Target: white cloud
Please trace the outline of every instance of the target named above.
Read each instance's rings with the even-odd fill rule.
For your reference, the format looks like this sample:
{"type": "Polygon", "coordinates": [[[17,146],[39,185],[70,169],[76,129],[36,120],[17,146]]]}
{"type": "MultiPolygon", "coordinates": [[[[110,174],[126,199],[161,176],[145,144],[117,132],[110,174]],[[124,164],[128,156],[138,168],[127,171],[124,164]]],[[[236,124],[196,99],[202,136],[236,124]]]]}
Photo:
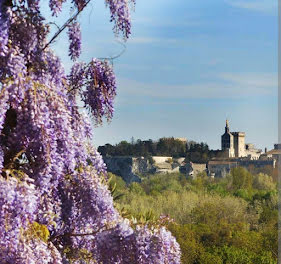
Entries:
{"type": "Polygon", "coordinates": [[[226,2],[234,7],[252,10],[255,11],[266,13],[275,13],[277,14],[278,7],[278,3],[277,0],[225,0],[226,2]]]}
{"type": "Polygon", "coordinates": [[[217,76],[216,80],[183,85],[174,85],[159,83],[152,83],[138,82],[128,79],[119,79],[119,94],[125,97],[130,96],[148,97],[158,99],[197,99],[214,99],[233,98],[235,99],[252,97],[257,96],[273,96],[277,95],[277,74],[269,73],[249,73],[245,74],[237,73],[223,73],[217,76]]]}

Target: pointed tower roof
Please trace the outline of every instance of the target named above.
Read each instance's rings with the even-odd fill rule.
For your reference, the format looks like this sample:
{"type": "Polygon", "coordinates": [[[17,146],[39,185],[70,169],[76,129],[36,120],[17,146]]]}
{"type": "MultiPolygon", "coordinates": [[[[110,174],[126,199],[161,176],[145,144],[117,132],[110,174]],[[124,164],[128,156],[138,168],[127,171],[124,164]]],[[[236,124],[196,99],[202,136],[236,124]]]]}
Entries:
{"type": "Polygon", "coordinates": [[[226,120],[225,133],[230,133],[229,124],[229,122],[227,118],[226,120]]]}

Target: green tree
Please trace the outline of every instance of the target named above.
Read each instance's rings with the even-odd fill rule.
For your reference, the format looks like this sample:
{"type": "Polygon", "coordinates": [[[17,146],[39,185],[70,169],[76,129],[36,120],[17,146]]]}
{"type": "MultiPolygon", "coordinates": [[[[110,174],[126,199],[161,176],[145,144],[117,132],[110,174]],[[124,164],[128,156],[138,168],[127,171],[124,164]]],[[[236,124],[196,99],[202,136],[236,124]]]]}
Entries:
{"type": "Polygon", "coordinates": [[[231,183],[231,187],[233,190],[246,189],[248,190],[252,188],[253,178],[252,174],[245,169],[246,168],[239,167],[238,168],[234,168],[232,169],[230,174],[232,182],[231,183]]]}
{"type": "Polygon", "coordinates": [[[268,175],[263,173],[258,173],[260,174],[254,175],[253,180],[253,188],[260,190],[274,190],[276,188],[276,184],[273,181],[272,177],[268,175]]]}

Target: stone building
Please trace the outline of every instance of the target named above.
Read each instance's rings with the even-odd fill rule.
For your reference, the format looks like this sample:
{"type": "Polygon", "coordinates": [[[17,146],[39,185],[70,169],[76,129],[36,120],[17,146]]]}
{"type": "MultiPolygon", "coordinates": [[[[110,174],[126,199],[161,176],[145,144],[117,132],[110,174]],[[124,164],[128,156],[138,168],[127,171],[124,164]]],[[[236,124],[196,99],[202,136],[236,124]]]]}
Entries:
{"type": "Polygon", "coordinates": [[[115,174],[123,178],[124,181],[128,184],[132,183],[133,182],[141,182],[141,177],[140,179],[139,174],[143,174],[151,172],[153,172],[153,168],[149,163],[149,161],[145,158],[141,157],[119,156],[116,156],[112,157],[103,157],[105,163],[107,167],[107,171],[115,174]]]}
{"type": "Polygon", "coordinates": [[[226,122],[225,132],[221,137],[221,145],[222,151],[224,151],[225,152],[227,157],[232,158],[230,157],[235,157],[234,148],[234,138],[231,132],[230,131],[228,121],[227,119],[226,122]]]}
{"type": "Polygon", "coordinates": [[[273,149],[269,151],[267,151],[263,154],[260,156],[264,159],[268,159],[272,158],[276,160],[276,161],[280,161],[279,160],[281,156],[281,144],[274,144],[274,149],[273,149]]]}
{"type": "Polygon", "coordinates": [[[218,178],[222,178],[226,177],[226,175],[230,173],[231,169],[234,168],[238,167],[238,161],[234,160],[212,160],[207,163],[207,171],[208,175],[214,177],[218,178]]]}
{"type": "Polygon", "coordinates": [[[188,163],[183,162],[179,169],[179,173],[180,172],[184,174],[189,178],[194,179],[196,179],[197,175],[204,172],[207,172],[207,168],[205,163],[200,163],[186,162],[188,163]]]}
{"type": "Polygon", "coordinates": [[[246,156],[245,151],[245,133],[243,132],[231,132],[234,138],[234,151],[235,157],[242,157],[246,156]]]}
{"type": "Polygon", "coordinates": [[[108,156],[103,157],[106,166],[108,171],[122,177],[125,182],[129,184],[133,182],[141,182],[141,177],[148,174],[165,173],[170,173],[179,172],[180,166],[184,159],[179,159],[175,160],[171,157],[167,157],[153,156],[152,161],[148,158],[143,157],[121,156],[114,156],[112,157],[108,156]]]}
{"type": "Polygon", "coordinates": [[[246,144],[245,145],[245,153],[248,158],[254,160],[260,159],[260,158],[262,154],[262,150],[260,149],[256,149],[254,145],[255,144],[248,143],[246,144]]]}
{"type": "Polygon", "coordinates": [[[222,151],[224,151],[226,155],[227,158],[241,157],[245,157],[246,156],[245,149],[245,133],[243,132],[230,132],[228,120],[226,120],[226,123],[225,132],[221,137],[221,145],[222,151]]]}

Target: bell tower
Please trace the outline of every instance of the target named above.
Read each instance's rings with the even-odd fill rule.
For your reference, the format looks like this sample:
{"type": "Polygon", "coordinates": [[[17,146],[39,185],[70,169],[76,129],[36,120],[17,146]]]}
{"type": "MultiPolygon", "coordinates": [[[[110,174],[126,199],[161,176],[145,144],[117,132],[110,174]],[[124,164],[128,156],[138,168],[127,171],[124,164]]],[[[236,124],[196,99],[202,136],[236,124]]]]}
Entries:
{"type": "Polygon", "coordinates": [[[232,134],[230,132],[229,123],[227,119],[226,121],[225,132],[221,137],[221,148],[222,150],[227,152],[227,156],[229,157],[233,157],[235,156],[234,151],[234,138],[232,134]]]}
{"type": "Polygon", "coordinates": [[[229,124],[227,118],[226,120],[225,133],[229,133],[230,132],[229,128],[229,124]]]}

